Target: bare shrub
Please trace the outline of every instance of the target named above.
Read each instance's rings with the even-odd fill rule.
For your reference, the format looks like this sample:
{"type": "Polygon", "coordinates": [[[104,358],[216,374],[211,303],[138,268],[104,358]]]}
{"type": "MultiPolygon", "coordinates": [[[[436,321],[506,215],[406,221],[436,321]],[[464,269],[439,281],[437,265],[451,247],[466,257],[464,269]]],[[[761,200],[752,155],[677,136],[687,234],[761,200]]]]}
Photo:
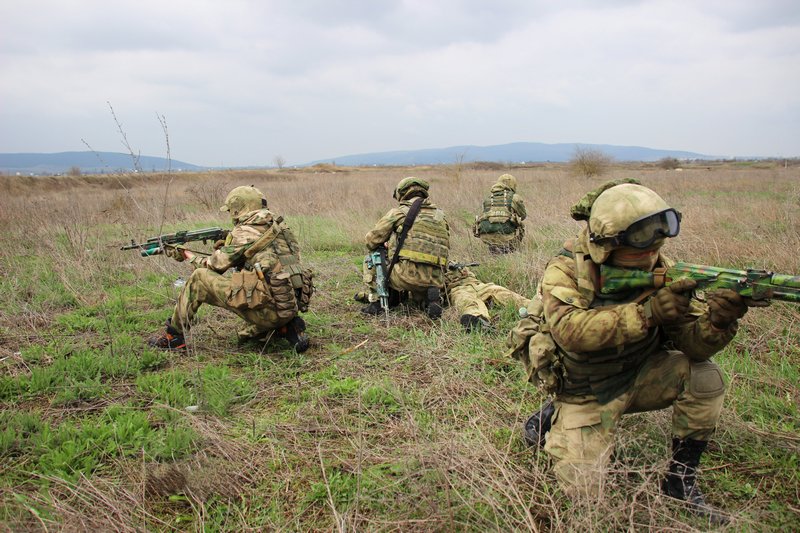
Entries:
{"type": "Polygon", "coordinates": [[[224,200],[227,192],[228,187],[225,183],[218,181],[203,181],[187,188],[187,192],[199,202],[200,204],[209,209],[220,206],[224,200]]]}
{"type": "Polygon", "coordinates": [[[675,157],[667,156],[668,157],[661,158],[658,162],[658,167],[665,170],[673,170],[679,168],[681,165],[679,160],[675,157]]]}
{"type": "Polygon", "coordinates": [[[577,145],[573,155],[569,162],[569,166],[574,174],[586,177],[590,177],[602,175],[606,172],[614,159],[600,150],[585,147],[577,145]]]}

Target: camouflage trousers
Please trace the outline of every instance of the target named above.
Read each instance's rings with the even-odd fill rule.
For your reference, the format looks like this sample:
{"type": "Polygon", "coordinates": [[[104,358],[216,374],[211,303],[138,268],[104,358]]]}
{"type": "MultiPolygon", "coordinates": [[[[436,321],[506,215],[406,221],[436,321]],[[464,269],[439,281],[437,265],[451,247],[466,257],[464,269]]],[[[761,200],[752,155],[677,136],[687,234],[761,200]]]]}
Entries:
{"type": "Polygon", "coordinates": [[[483,318],[489,322],[489,306],[496,305],[505,306],[513,303],[517,307],[526,307],[530,306],[530,300],[521,295],[502,286],[491,283],[478,282],[453,287],[448,290],[447,295],[451,306],[457,309],[459,316],[470,315],[483,318]]]}
{"type": "Polygon", "coordinates": [[[555,460],[554,471],[559,482],[568,494],[592,497],[602,493],[606,469],[614,448],[614,438],[620,418],[624,414],[656,410],[672,407],[672,433],[674,437],[708,441],[712,435],[719,419],[724,397],[725,387],[720,368],[711,361],[695,362],[679,351],[663,351],[655,354],[646,361],[629,390],[603,406],[594,400],[583,403],[569,403],[556,397],[552,429],[547,435],[545,449],[555,460]]]}
{"type": "Polygon", "coordinates": [[[237,333],[241,339],[260,336],[282,326],[291,320],[279,318],[275,309],[268,307],[256,310],[246,309],[242,310],[233,308],[227,303],[231,290],[231,283],[230,278],[225,277],[212,270],[204,268],[198,268],[192,274],[187,281],[180,295],[171,320],[172,327],[181,332],[188,329],[194,322],[198,310],[202,304],[207,304],[233,312],[248,323],[237,333]]]}
{"type": "Polygon", "coordinates": [[[482,242],[488,245],[490,252],[495,253],[505,253],[514,252],[522,243],[524,236],[524,229],[520,225],[515,233],[506,234],[500,233],[485,233],[478,235],[482,242]]]}
{"type": "MultiPolygon", "coordinates": [[[[389,288],[402,292],[407,290],[413,302],[420,304],[427,302],[427,288],[432,287],[442,288],[444,284],[444,273],[442,268],[434,265],[413,262],[406,260],[400,260],[393,267],[389,281],[389,288]]],[[[369,289],[368,300],[374,302],[379,300],[376,287],[374,270],[367,267],[366,257],[363,266],[363,280],[369,289]]]]}

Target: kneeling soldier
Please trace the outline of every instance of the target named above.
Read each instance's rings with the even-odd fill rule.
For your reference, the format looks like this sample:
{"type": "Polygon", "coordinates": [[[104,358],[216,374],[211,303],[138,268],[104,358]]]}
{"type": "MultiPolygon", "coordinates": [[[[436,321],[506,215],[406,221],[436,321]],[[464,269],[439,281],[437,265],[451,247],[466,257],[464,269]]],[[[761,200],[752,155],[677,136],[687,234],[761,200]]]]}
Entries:
{"type": "Polygon", "coordinates": [[[266,198],[257,188],[241,185],[230,192],[220,210],[230,212],[234,226],[227,239],[208,257],[200,257],[180,246],[168,247],[165,253],[177,261],[188,260],[195,269],[183,288],[172,316],[167,322],[165,333],[149,342],[154,346],[168,350],[185,349],[184,332],[190,327],[200,306],[205,303],[231,311],[246,321],[248,325],[237,333],[240,341],[265,339],[273,335],[287,340],[297,352],[304,352],[309,345],[304,322],[297,313],[306,311],[313,291],[312,271],[301,267],[299,246],[291,230],[276,216],[268,210],[266,198]],[[222,276],[228,269],[237,269],[230,278],[222,276]]]}

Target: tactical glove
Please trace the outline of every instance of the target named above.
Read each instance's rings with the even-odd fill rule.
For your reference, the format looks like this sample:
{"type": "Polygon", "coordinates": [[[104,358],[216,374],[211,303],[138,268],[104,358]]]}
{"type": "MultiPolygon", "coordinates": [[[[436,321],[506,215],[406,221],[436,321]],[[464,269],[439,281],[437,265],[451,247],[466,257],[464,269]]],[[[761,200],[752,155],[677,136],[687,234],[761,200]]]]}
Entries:
{"type": "Polygon", "coordinates": [[[179,262],[183,262],[185,259],[184,251],[185,247],[181,245],[169,246],[169,245],[164,247],[164,254],[169,257],[179,262]]]}
{"type": "Polygon", "coordinates": [[[653,297],[644,304],[645,310],[649,326],[666,325],[680,321],[688,312],[690,305],[690,293],[696,286],[696,282],[691,279],[681,279],[667,287],[664,287],[658,290],[653,297]]]}
{"type": "Polygon", "coordinates": [[[742,297],[734,291],[730,289],[720,289],[707,295],[707,300],[709,311],[709,317],[711,324],[720,329],[726,329],[740,318],[742,318],[747,311],[748,307],[764,307],[769,305],[769,301],[763,300],[754,300],[742,297]]]}
{"type": "Polygon", "coordinates": [[[224,239],[219,239],[221,240],[218,240],[214,243],[213,248],[214,250],[218,250],[224,246],[225,246],[226,242],[224,239]]]}

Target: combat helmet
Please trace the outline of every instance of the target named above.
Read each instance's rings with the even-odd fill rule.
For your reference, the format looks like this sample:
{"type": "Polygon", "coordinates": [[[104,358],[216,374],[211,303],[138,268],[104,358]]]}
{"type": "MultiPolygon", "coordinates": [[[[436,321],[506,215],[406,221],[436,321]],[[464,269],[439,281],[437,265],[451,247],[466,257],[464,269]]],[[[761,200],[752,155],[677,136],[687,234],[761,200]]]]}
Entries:
{"type": "Polygon", "coordinates": [[[651,246],[667,237],[674,237],[679,233],[681,214],[667,204],[658,194],[648,188],[636,183],[622,183],[608,188],[599,194],[591,205],[588,220],[588,249],[593,261],[599,264],[604,263],[615,249],[625,246],[643,249],[651,246]]]}
{"type": "Polygon", "coordinates": [[[413,195],[427,198],[429,186],[428,182],[420,178],[414,177],[406,177],[399,182],[396,187],[393,196],[398,201],[409,198],[413,195]]]}
{"type": "Polygon", "coordinates": [[[516,191],[517,186],[517,182],[516,178],[512,175],[507,173],[502,175],[498,178],[497,183],[503,185],[512,191],[516,191]]]}
{"type": "Polygon", "coordinates": [[[230,191],[227,196],[224,205],[220,207],[220,211],[229,211],[235,224],[241,215],[260,209],[267,206],[267,202],[266,198],[262,192],[253,186],[239,186],[230,191]]]}

